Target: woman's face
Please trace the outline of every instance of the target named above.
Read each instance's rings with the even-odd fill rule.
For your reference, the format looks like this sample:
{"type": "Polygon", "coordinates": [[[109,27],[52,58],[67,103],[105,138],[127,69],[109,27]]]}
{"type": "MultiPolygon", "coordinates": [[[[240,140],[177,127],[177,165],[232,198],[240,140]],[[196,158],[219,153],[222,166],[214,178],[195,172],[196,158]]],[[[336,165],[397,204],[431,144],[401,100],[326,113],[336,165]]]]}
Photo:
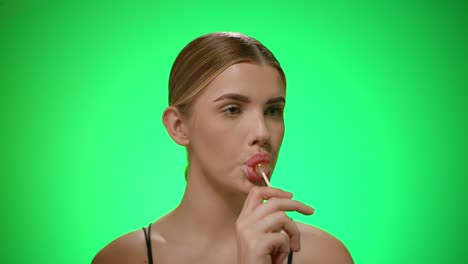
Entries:
{"type": "Polygon", "coordinates": [[[187,122],[189,141],[188,148],[190,160],[191,172],[195,170],[210,184],[217,189],[221,188],[226,191],[235,193],[242,192],[246,193],[255,185],[265,185],[264,181],[257,177],[253,172],[254,165],[259,162],[269,162],[271,169],[275,166],[284,133],[283,111],[285,104],[285,85],[280,75],[276,69],[270,66],[250,63],[239,63],[231,66],[217,76],[197,98],[191,108],[191,114],[187,122]]]}

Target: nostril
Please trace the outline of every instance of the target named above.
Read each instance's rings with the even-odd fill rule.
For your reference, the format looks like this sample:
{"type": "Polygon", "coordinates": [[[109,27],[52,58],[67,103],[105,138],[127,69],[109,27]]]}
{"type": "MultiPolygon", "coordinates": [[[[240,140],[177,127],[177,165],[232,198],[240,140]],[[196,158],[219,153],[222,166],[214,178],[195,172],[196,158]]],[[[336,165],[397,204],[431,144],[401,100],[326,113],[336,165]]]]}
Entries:
{"type": "Polygon", "coordinates": [[[258,138],[253,141],[252,141],[251,145],[253,146],[257,145],[261,147],[263,147],[267,146],[269,141],[268,142],[268,138],[258,138]]]}

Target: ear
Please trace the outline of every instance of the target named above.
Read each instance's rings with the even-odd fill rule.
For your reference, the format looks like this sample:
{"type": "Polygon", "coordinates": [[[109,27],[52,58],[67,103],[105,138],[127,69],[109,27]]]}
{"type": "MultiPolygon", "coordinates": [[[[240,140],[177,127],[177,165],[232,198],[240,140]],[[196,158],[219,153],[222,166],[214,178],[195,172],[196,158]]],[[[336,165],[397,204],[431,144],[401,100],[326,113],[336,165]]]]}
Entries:
{"type": "Polygon", "coordinates": [[[188,130],[182,118],[182,113],[177,108],[173,106],[168,106],[165,110],[163,114],[162,119],[164,125],[171,138],[178,144],[182,146],[188,146],[189,142],[188,130]]]}

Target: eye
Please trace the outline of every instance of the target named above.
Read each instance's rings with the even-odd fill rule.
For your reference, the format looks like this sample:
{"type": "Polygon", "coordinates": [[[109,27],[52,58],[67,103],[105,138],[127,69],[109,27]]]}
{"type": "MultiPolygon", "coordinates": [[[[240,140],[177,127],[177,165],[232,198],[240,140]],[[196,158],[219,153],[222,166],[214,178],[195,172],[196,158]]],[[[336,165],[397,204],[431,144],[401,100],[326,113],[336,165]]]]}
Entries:
{"type": "Polygon", "coordinates": [[[241,112],[241,110],[239,106],[235,105],[229,105],[225,107],[222,110],[223,113],[228,116],[235,116],[240,114],[241,112]]]}
{"type": "Polygon", "coordinates": [[[284,112],[284,107],[277,106],[273,106],[273,107],[268,108],[265,112],[266,115],[276,117],[282,117],[284,112]]]}

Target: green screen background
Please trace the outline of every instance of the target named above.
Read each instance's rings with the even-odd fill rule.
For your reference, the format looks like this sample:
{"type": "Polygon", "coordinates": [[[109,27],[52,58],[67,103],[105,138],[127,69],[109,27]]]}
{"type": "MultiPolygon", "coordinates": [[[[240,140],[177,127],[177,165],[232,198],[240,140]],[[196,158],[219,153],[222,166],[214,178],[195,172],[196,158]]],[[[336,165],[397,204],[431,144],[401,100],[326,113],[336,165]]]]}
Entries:
{"type": "Polygon", "coordinates": [[[161,114],[167,103],[167,82],[171,64],[183,46],[199,35],[215,31],[239,31],[257,38],[274,52],[286,72],[288,83],[285,139],[272,185],[294,192],[296,198],[314,207],[317,212],[312,216],[290,215],[295,219],[324,229],[344,241],[357,263],[467,263],[466,198],[466,136],[465,111],[467,80],[466,6],[463,1],[385,1],[239,1],[231,2],[209,1],[4,1],[0,2],[1,156],[1,263],[90,263],[95,253],[116,237],[144,226],[165,214],[178,204],[184,189],[185,150],[171,141],[161,122],[161,114]]]}

